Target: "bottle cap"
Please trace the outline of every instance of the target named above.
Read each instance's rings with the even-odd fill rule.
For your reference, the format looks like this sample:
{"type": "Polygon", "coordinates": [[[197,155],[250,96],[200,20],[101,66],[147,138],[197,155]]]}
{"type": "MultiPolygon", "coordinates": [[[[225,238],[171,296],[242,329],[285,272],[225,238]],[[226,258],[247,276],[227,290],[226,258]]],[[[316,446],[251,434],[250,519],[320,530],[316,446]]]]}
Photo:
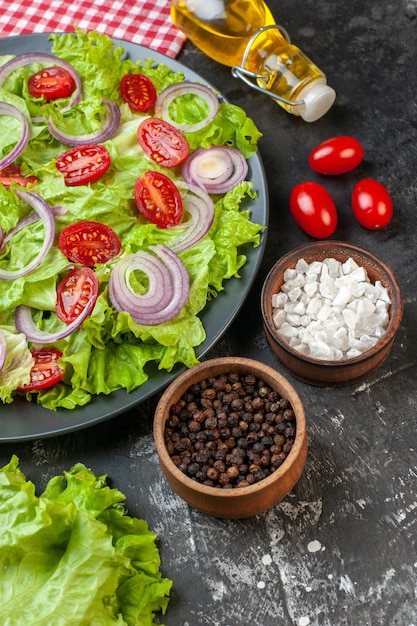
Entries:
{"type": "Polygon", "coordinates": [[[314,122],[324,115],[331,107],[335,101],[336,95],[335,90],[325,83],[317,79],[305,87],[297,96],[297,100],[301,100],[305,103],[297,107],[300,116],[307,122],[314,122]]]}

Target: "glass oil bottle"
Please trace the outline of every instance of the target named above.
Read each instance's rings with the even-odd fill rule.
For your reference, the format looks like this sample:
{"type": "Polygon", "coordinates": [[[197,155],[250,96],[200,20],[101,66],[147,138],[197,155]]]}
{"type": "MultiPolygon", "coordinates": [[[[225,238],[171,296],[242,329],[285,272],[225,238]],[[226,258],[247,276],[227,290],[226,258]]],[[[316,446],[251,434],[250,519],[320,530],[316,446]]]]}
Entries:
{"type": "Polygon", "coordinates": [[[333,104],[336,96],[334,91],[327,83],[325,74],[296,46],[292,44],[286,30],[277,24],[270,10],[263,0],[171,0],[171,17],[176,26],[203,52],[215,61],[232,68],[232,75],[242,80],[251,87],[272,97],[288,112],[301,117],[308,122],[312,122],[323,116],[333,104]]]}

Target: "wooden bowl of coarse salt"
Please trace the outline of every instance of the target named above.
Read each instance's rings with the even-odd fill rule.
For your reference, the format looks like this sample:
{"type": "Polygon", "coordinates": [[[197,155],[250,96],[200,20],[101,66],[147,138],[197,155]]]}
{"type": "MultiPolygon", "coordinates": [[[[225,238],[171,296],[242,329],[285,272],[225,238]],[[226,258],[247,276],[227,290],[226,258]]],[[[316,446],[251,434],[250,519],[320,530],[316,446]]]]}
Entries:
{"type": "Polygon", "coordinates": [[[400,287],[392,270],[387,264],[372,253],[355,245],[338,241],[319,241],[296,249],[281,257],[270,271],[263,285],[261,304],[264,329],[271,350],[286,369],[296,378],[311,385],[332,387],[351,384],[363,379],[383,363],[390,352],[403,315],[403,301],[400,287]]]}

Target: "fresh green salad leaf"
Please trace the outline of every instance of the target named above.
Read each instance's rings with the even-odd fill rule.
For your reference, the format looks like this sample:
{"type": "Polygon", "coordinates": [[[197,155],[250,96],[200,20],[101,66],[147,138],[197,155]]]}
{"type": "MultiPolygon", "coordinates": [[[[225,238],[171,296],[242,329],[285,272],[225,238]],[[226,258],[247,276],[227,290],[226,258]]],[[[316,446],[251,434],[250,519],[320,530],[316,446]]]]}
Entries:
{"type": "MultiPolygon", "coordinates": [[[[80,102],[69,111],[60,113],[68,100],[60,101],[59,106],[30,96],[26,82],[38,66],[23,66],[9,75],[0,90],[0,98],[12,102],[28,119],[52,116],[56,125],[65,132],[76,135],[95,132],[101,125],[104,97],[117,102],[122,114],[118,130],[105,144],[111,156],[111,166],[101,179],[86,185],[66,187],[62,174],[56,169],[55,158],[69,148],[49,134],[46,123],[31,124],[31,139],[17,162],[25,175],[36,176],[38,180],[29,190],[42,196],[50,206],[66,207],[55,218],[57,236],[65,227],[78,221],[96,221],[113,228],[121,240],[123,252],[129,254],[156,244],[168,245],[178,235],[171,229],[160,229],[139,214],[133,200],[135,180],[148,169],[160,170],[174,180],[182,179],[180,168],[163,168],[151,162],[141,149],[137,140],[136,129],[144,114],[131,111],[119,94],[119,82],[126,73],[140,72],[152,78],[158,92],[171,84],[184,81],[184,76],[163,64],[155,64],[152,59],[133,61],[106,35],[77,29],[74,33],[52,35],[52,52],[72,64],[82,78],[83,96],[80,102]]],[[[63,354],[60,364],[64,371],[63,380],[51,388],[27,395],[51,410],[86,405],[95,394],[108,394],[120,388],[130,392],[147,381],[146,365],[152,362],[159,368],[170,372],[177,362],[189,367],[197,363],[196,348],[204,342],[206,333],[199,315],[209,301],[225,288],[227,279],[239,277],[239,272],[246,260],[243,246],[259,246],[263,226],[251,222],[250,205],[257,192],[251,183],[245,181],[223,196],[215,196],[215,220],[210,232],[197,244],[179,254],[190,276],[190,295],[180,313],[171,321],[149,326],[136,324],[128,313],[117,313],[108,297],[108,281],[113,261],[94,267],[99,283],[99,296],[92,315],[70,336],[54,344],[63,354]]],[[[37,270],[15,281],[0,279],[0,330],[14,331],[15,308],[22,304],[32,308],[34,320],[39,327],[48,332],[54,332],[63,327],[55,312],[56,287],[69,270],[69,262],[55,244],[37,270]]],[[[205,128],[193,133],[185,133],[191,152],[199,147],[224,144],[237,147],[248,158],[255,153],[260,132],[239,106],[221,102],[217,116],[205,128]]],[[[37,255],[44,237],[44,226],[39,220],[20,230],[0,252],[0,267],[12,270],[25,266],[37,255]]],[[[32,210],[15,195],[16,187],[13,183],[9,191],[0,184],[0,224],[5,234],[32,210]]],[[[6,385],[0,377],[1,401],[12,402],[16,388],[27,381],[31,366],[29,360],[23,359],[6,385]]],[[[6,154],[17,142],[16,128],[9,134],[10,117],[0,115],[0,154],[6,154]]],[[[197,108],[193,107],[192,116],[186,104],[179,103],[175,115],[180,119],[195,118],[197,108]]],[[[0,59],[1,66],[9,57],[0,59]]],[[[28,353],[20,346],[22,355],[28,353]]]]}
{"type": "Polygon", "coordinates": [[[19,459],[14,455],[10,462],[0,470],[0,607],[1,623],[5,626],[107,626],[115,624],[133,626],[152,626],[156,612],[166,613],[172,581],[162,576],[160,570],[160,557],[156,542],[156,535],[150,531],[146,522],[126,515],[122,502],[126,497],[119,491],[106,485],[106,476],[97,476],[80,462],[62,475],[51,478],[41,496],[36,496],[34,484],[26,479],[19,467],[19,459]]]}

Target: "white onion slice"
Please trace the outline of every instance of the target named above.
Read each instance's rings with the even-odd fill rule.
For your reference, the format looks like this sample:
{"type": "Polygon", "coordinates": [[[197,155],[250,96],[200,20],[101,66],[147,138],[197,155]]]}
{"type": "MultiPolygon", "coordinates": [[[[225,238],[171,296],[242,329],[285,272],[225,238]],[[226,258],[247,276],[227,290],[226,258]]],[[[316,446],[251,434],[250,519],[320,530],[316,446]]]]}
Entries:
{"type": "Polygon", "coordinates": [[[117,129],[120,123],[121,115],[119,107],[116,102],[106,100],[105,104],[108,110],[109,114],[102,128],[91,133],[80,136],[76,136],[65,133],[57,128],[51,117],[48,119],[48,128],[50,133],[60,142],[74,147],[85,145],[92,143],[102,143],[111,137],[117,129]]]}
{"type": "Polygon", "coordinates": [[[0,102],[0,115],[4,115],[14,117],[20,121],[22,125],[22,132],[19,141],[9,153],[0,160],[0,170],[4,169],[14,162],[17,157],[23,152],[30,138],[30,129],[29,124],[25,117],[15,106],[5,102],[0,102]]]}
{"type": "Polygon", "coordinates": [[[6,341],[3,333],[0,329],[0,373],[4,365],[6,357],[6,349],[7,351],[6,345],[6,341]]]}
{"type": "Polygon", "coordinates": [[[182,174],[186,182],[197,185],[206,189],[208,193],[215,194],[223,194],[232,189],[246,178],[248,171],[248,165],[246,160],[241,152],[235,148],[227,146],[213,146],[207,149],[205,148],[200,148],[190,155],[183,164],[182,169],[182,174]]]}
{"type": "Polygon", "coordinates": [[[53,343],[65,338],[80,327],[82,323],[91,312],[95,305],[95,301],[91,300],[89,302],[80,314],[74,321],[67,325],[60,331],[54,333],[50,333],[39,329],[33,321],[31,308],[25,305],[19,305],[15,311],[15,325],[18,332],[24,334],[29,342],[44,344],[53,343]]]}
{"type": "Polygon", "coordinates": [[[189,277],[184,265],[178,256],[171,250],[165,246],[159,244],[150,247],[151,252],[143,251],[125,256],[113,267],[109,281],[109,297],[115,309],[120,312],[127,312],[137,324],[146,325],[157,325],[165,322],[176,316],[185,304],[189,293],[189,277]],[[148,291],[144,294],[137,294],[131,286],[129,280],[131,273],[139,269],[147,275],[149,283],[148,291]]]}
{"type": "Polygon", "coordinates": [[[184,82],[171,85],[165,88],[158,96],[155,106],[155,116],[168,121],[179,130],[183,132],[194,132],[203,128],[213,120],[217,113],[219,105],[218,99],[212,90],[205,86],[195,83],[184,81],[184,82]],[[205,119],[194,124],[178,123],[171,119],[169,111],[170,104],[178,97],[187,94],[192,94],[201,98],[208,105],[209,111],[205,119]]]}
{"type": "MultiPolygon", "coordinates": [[[[8,75],[12,73],[14,70],[24,66],[37,63],[42,64],[61,67],[67,70],[73,77],[75,84],[75,89],[68,105],[61,110],[61,112],[66,112],[76,105],[80,101],[82,94],[82,82],[78,73],[71,64],[59,58],[52,54],[46,53],[28,53],[26,54],[22,54],[15,57],[3,65],[0,69],[0,86],[3,84],[8,75]]],[[[33,118],[33,121],[44,121],[44,118],[33,118]]]]}
{"type": "Polygon", "coordinates": [[[181,234],[170,244],[170,248],[175,252],[179,252],[188,248],[197,243],[207,234],[213,224],[215,212],[214,204],[210,196],[204,190],[194,185],[176,181],[177,188],[186,190],[188,193],[183,196],[183,214],[188,213],[190,217],[187,221],[180,223],[169,230],[181,230],[181,234]]]}
{"type": "Polygon", "coordinates": [[[13,280],[19,278],[28,274],[35,270],[41,263],[50,249],[53,243],[55,235],[55,223],[53,211],[43,198],[38,194],[21,190],[15,190],[16,195],[27,204],[32,207],[39,216],[43,223],[45,231],[45,237],[41,249],[35,258],[23,268],[16,270],[5,270],[0,268],[0,278],[8,280],[13,280]]]}

